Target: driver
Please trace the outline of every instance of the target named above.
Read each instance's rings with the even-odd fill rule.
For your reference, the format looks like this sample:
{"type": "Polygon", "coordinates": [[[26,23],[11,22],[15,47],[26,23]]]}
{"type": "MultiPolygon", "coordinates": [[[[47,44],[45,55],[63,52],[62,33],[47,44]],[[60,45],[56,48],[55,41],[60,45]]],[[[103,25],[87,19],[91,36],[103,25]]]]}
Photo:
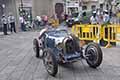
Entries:
{"type": "Polygon", "coordinates": [[[45,32],[46,32],[50,29],[52,29],[52,27],[47,25],[46,26],[46,27],[40,31],[39,35],[39,39],[41,39],[45,32]]]}

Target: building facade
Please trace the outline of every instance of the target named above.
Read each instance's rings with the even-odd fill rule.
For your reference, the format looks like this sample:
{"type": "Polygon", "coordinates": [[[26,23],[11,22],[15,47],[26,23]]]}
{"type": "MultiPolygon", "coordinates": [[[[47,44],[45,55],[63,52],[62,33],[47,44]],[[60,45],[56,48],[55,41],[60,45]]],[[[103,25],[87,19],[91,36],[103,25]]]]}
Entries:
{"type": "MultiPolygon", "coordinates": [[[[23,6],[26,12],[28,12],[28,18],[31,14],[33,17],[34,19],[37,16],[45,15],[52,16],[53,14],[57,14],[58,18],[59,17],[61,16],[58,16],[64,13],[68,13],[67,14],[71,12],[75,12],[79,11],[77,12],[84,11],[91,11],[97,9],[97,8],[106,9],[110,8],[110,6],[108,2],[110,0],[0,0],[0,19],[4,13],[5,14],[8,15],[9,11],[10,13],[11,11],[16,18],[16,21],[18,25],[19,23],[19,17],[21,9],[20,10],[21,4],[22,2],[23,4],[23,6]]],[[[113,8],[115,11],[115,6],[113,8]]],[[[115,1],[119,1],[117,0],[112,0],[115,1]]],[[[1,26],[1,21],[0,24],[1,26]]],[[[113,12],[115,12],[114,10],[113,12]]],[[[114,3],[113,4],[114,6],[114,3]]]]}
{"type": "Polygon", "coordinates": [[[46,15],[51,16],[57,12],[58,12],[62,9],[63,11],[64,9],[64,7],[63,0],[33,0],[33,14],[34,18],[36,16],[46,15]],[[58,8],[59,6],[60,8],[60,9],[58,8]],[[57,10],[59,11],[56,11],[57,10]]]}
{"type": "Polygon", "coordinates": [[[65,11],[66,9],[65,13],[67,14],[71,14],[74,13],[79,12],[80,9],[79,4],[80,3],[79,0],[66,0],[65,3],[65,11]]]}
{"type": "MultiPolygon", "coordinates": [[[[19,25],[19,20],[20,10],[19,12],[20,9],[19,8],[21,7],[21,3],[23,3],[23,7],[25,7],[25,9],[29,11],[29,7],[31,10],[31,15],[32,13],[32,0],[0,0],[0,20],[2,16],[4,13],[7,17],[9,14],[10,13],[11,13],[15,16],[16,22],[16,28],[18,31],[19,25]],[[3,7],[3,5],[4,5],[4,6],[3,7]]],[[[1,19],[0,22],[0,32],[2,27],[1,19]]]]}
{"type": "MultiPolygon", "coordinates": [[[[7,17],[9,13],[12,13],[16,18],[17,16],[16,11],[17,9],[16,10],[16,5],[15,1],[17,0],[0,0],[0,19],[2,18],[2,16],[4,13],[7,17]]],[[[0,32],[2,29],[2,25],[1,20],[0,21],[0,32]]]]}

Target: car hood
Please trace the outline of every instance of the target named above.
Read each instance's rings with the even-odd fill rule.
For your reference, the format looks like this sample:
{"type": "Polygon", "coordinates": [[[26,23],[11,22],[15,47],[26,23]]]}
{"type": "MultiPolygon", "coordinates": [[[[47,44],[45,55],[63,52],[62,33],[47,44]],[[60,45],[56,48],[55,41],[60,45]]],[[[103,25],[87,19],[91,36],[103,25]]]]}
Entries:
{"type": "Polygon", "coordinates": [[[48,36],[48,38],[56,40],[55,41],[56,46],[57,44],[62,43],[65,37],[60,37],[48,36]]]}

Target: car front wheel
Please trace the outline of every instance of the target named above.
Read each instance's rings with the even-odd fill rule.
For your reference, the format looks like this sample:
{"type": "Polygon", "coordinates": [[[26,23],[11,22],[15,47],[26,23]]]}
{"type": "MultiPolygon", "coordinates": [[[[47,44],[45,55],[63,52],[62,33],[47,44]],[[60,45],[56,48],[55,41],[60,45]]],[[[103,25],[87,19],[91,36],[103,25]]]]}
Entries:
{"type": "Polygon", "coordinates": [[[39,58],[39,45],[37,39],[34,39],[33,42],[33,49],[37,58],[39,58]]]}
{"type": "Polygon", "coordinates": [[[96,67],[100,66],[101,63],[103,58],[103,54],[101,49],[98,44],[92,42],[91,44],[90,42],[86,48],[85,52],[86,60],[89,66],[93,68],[98,68],[96,67]]]}
{"type": "Polygon", "coordinates": [[[50,49],[45,49],[44,52],[43,62],[45,67],[47,71],[50,75],[55,76],[57,74],[58,70],[58,66],[56,58],[52,50],[50,49]]]}

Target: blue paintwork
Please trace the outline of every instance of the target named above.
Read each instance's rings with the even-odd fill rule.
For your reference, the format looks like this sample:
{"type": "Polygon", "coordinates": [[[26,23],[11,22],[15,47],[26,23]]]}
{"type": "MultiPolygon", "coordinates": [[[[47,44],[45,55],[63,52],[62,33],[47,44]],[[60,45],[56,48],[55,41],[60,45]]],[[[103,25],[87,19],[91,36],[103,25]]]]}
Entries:
{"type": "MultiPolygon", "coordinates": [[[[53,53],[56,57],[57,61],[59,61],[60,57],[60,55],[59,57],[60,53],[63,53],[63,50],[58,50],[55,45],[55,39],[47,37],[45,39],[45,45],[44,43],[46,49],[47,48],[51,48],[52,49],[54,53],[53,53]]],[[[64,53],[64,55],[65,63],[70,62],[77,60],[79,60],[81,57],[81,53],[75,52],[73,53],[64,53]]],[[[56,35],[52,33],[56,33],[54,32],[51,33],[47,33],[46,35],[48,36],[52,36],[50,35],[57,37],[62,36],[57,34],[56,35]]]]}

